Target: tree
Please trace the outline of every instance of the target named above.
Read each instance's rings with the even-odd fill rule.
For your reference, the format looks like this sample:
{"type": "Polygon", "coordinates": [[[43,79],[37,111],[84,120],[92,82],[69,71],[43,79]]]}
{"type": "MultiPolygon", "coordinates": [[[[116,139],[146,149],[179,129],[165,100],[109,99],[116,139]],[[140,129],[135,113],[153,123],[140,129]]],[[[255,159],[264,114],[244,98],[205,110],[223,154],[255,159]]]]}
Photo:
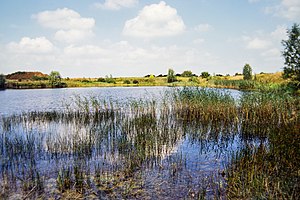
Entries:
{"type": "Polygon", "coordinates": [[[202,72],[201,75],[202,78],[207,78],[211,75],[207,72],[202,72]]]}
{"type": "Polygon", "coordinates": [[[5,88],[5,84],[6,80],[4,75],[2,74],[0,74],[0,89],[4,89],[5,88]]]}
{"type": "Polygon", "coordinates": [[[177,81],[176,76],[175,78],[175,73],[173,69],[169,69],[168,72],[167,78],[167,82],[170,83],[177,81]]]}
{"type": "Polygon", "coordinates": [[[249,64],[245,64],[243,70],[243,79],[246,80],[252,80],[252,69],[250,65],[249,64]]]}
{"type": "Polygon", "coordinates": [[[57,71],[51,71],[50,76],[49,74],[49,79],[50,83],[52,86],[53,87],[61,87],[61,76],[59,72],[57,71]]]}
{"type": "Polygon", "coordinates": [[[192,71],[185,71],[180,75],[183,77],[192,77],[193,75],[192,71]]]}
{"type": "Polygon", "coordinates": [[[284,46],[284,50],[282,54],[285,60],[285,64],[283,77],[286,78],[291,78],[296,81],[300,81],[300,29],[299,24],[294,24],[291,29],[287,30],[288,35],[288,39],[282,41],[282,45],[284,46]]]}

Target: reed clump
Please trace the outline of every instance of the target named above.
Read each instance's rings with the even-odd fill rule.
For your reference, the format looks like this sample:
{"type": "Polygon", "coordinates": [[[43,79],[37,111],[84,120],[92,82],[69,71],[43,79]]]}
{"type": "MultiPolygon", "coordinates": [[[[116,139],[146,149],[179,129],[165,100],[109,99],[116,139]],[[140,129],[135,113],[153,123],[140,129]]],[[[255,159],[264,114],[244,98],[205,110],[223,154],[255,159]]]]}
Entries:
{"type": "Polygon", "coordinates": [[[286,94],[282,94],[280,95],[272,93],[256,93],[244,93],[240,100],[239,110],[241,122],[241,134],[247,137],[257,136],[266,137],[270,129],[277,127],[285,126],[288,124],[293,125],[299,121],[300,105],[300,99],[286,94]]]}
{"type": "Polygon", "coordinates": [[[213,124],[219,124],[217,125],[226,124],[235,124],[238,116],[238,112],[234,98],[229,94],[224,91],[217,91],[209,89],[201,88],[190,88],[186,87],[175,91],[174,96],[174,102],[173,109],[174,107],[174,112],[178,119],[185,121],[198,121],[202,124],[208,125],[213,124]]]}
{"type": "Polygon", "coordinates": [[[293,126],[286,126],[272,130],[269,139],[269,143],[262,143],[258,146],[253,147],[249,143],[240,151],[235,154],[226,171],[227,185],[227,198],[232,199],[246,199],[250,198],[265,199],[299,199],[300,181],[299,169],[300,169],[299,151],[300,137],[299,132],[300,124],[293,126]]]}

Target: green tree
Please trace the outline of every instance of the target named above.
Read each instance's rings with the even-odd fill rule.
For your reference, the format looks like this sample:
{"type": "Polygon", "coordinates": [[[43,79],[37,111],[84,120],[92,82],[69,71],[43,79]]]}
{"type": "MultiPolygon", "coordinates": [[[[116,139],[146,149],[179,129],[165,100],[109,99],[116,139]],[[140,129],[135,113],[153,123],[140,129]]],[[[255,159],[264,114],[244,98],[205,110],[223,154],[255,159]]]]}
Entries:
{"type": "Polygon", "coordinates": [[[207,72],[202,72],[201,75],[202,78],[207,78],[211,75],[207,72]]]}
{"type": "Polygon", "coordinates": [[[59,72],[57,71],[51,71],[51,72],[48,78],[52,87],[61,87],[61,76],[59,72]]]}
{"type": "Polygon", "coordinates": [[[169,69],[168,71],[167,80],[168,83],[176,82],[177,81],[174,70],[173,69],[169,69]]]}
{"type": "Polygon", "coordinates": [[[243,79],[246,80],[252,80],[252,69],[250,65],[249,64],[245,64],[243,70],[243,79]]]}
{"type": "Polygon", "coordinates": [[[4,89],[5,88],[5,84],[6,80],[4,75],[2,74],[0,74],[0,89],[4,89]]]}
{"type": "Polygon", "coordinates": [[[183,77],[192,77],[193,75],[192,71],[185,71],[180,75],[183,77]]]}
{"type": "Polygon", "coordinates": [[[286,78],[291,78],[296,81],[300,81],[300,29],[299,24],[294,24],[291,29],[287,30],[288,35],[288,39],[282,41],[282,45],[284,46],[284,50],[282,54],[285,60],[285,64],[283,77],[286,78]]]}

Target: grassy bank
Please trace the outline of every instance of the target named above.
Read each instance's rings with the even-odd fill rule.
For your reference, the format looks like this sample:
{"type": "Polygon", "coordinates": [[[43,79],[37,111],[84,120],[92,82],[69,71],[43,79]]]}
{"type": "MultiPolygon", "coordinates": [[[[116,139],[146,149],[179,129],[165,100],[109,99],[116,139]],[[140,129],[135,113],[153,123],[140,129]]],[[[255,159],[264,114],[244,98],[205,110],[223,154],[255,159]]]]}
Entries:
{"type": "MultiPolygon", "coordinates": [[[[243,76],[239,75],[235,76],[212,76],[207,78],[195,77],[176,77],[176,81],[171,83],[167,83],[167,77],[130,77],[114,78],[110,77],[102,78],[66,78],[61,80],[62,84],[62,87],[126,87],[149,86],[199,86],[204,87],[225,88],[247,90],[274,91],[280,91],[289,90],[288,83],[289,85],[289,80],[284,80],[282,77],[282,73],[276,73],[272,74],[256,74],[253,80],[243,80],[243,76]]],[[[22,89],[47,88],[53,88],[49,81],[45,80],[7,80],[7,88],[18,89],[22,89]]]]}

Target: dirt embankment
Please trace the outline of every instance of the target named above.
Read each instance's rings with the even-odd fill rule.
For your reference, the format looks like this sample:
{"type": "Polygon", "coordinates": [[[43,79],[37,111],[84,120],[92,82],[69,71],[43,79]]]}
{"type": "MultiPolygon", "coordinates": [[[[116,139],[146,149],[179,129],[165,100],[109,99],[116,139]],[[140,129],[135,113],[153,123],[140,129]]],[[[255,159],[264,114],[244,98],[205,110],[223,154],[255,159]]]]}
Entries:
{"type": "Polygon", "coordinates": [[[6,75],[6,79],[13,80],[31,80],[35,78],[35,77],[44,78],[49,76],[46,74],[44,74],[40,72],[19,72],[21,71],[10,74],[6,75]]]}

